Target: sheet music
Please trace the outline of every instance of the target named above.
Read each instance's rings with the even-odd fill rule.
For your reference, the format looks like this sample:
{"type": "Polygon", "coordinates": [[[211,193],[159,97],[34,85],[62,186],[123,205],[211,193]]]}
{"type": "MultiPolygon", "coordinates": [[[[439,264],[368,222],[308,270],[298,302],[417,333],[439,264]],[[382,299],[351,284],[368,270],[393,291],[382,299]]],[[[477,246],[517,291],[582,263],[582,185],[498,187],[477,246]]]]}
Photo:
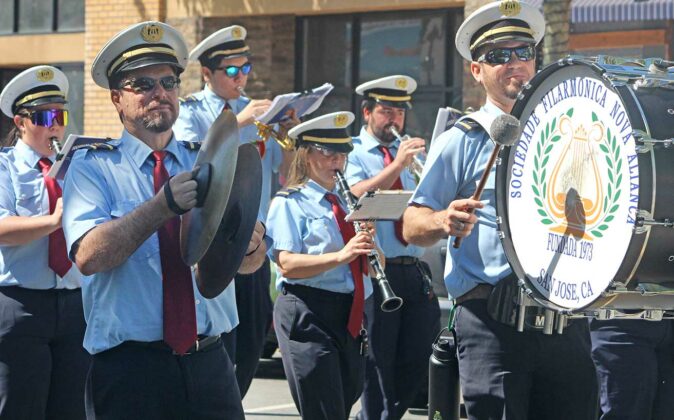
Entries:
{"type": "Polygon", "coordinates": [[[324,99],[334,86],[330,83],[326,83],[310,91],[291,93],[279,95],[274,98],[271,105],[267,111],[257,119],[264,124],[274,124],[280,122],[286,118],[287,112],[291,109],[295,109],[298,118],[304,115],[314,112],[321,104],[324,99]]]}
{"type": "Polygon", "coordinates": [[[431,143],[441,134],[449,129],[463,114],[462,112],[454,108],[450,107],[439,108],[436,120],[431,139],[431,143]]]}
{"type": "Polygon", "coordinates": [[[104,143],[111,139],[104,138],[88,137],[74,134],[70,134],[67,139],[61,150],[61,152],[56,155],[56,159],[47,176],[59,179],[63,179],[67,171],[73,155],[75,151],[84,146],[94,143],[104,143]]]}
{"type": "Polygon", "coordinates": [[[351,212],[346,216],[345,220],[349,222],[363,220],[386,220],[395,221],[400,219],[414,191],[390,190],[384,190],[382,191],[370,192],[360,197],[356,210],[351,212]]]}

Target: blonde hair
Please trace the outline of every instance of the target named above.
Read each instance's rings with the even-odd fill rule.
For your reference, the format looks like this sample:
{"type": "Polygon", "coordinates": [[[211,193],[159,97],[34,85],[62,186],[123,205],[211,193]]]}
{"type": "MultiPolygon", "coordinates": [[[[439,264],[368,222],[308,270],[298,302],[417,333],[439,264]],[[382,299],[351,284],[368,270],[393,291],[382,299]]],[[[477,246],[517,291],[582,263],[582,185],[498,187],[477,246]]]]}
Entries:
{"type": "Polygon", "coordinates": [[[309,179],[308,153],[311,150],[307,147],[299,147],[290,166],[287,181],[287,187],[298,187],[304,185],[309,179]]]}

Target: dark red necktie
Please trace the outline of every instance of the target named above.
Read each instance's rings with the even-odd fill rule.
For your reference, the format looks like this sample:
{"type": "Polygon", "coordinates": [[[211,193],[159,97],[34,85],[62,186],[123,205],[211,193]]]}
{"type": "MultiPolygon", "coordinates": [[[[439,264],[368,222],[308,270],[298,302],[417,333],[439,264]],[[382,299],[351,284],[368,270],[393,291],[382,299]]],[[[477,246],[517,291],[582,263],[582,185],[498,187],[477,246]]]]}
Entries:
{"type": "MultiPolygon", "coordinates": [[[[158,229],[159,243],[163,282],[163,328],[164,342],[172,348],[177,354],[185,354],[189,348],[195,344],[197,336],[195,301],[190,268],[183,262],[179,249],[180,216],[175,216],[158,229]]],[[[163,162],[166,152],[162,151],[154,151],[152,154],[155,166],[153,171],[154,185],[154,190],[156,194],[170,178],[163,162]]]]}
{"type": "MultiPolygon", "coordinates": [[[[402,220],[394,221],[394,229],[396,237],[404,246],[408,246],[408,242],[404,240],[403,231],[403,224],[402,220]]],[[[394,159],[390,151],[387,147],[381,145],[377,147],[383,153],[384,157],[384,167],[386,167],[392,163],[394,159]]],[[[403,190],[403,186],[400,177],[398,177],[391,187],[392,190],[403,190]]]]}
{"type": "MultiPolygon", "coordinates": [[[[72,265],[71,261],[68,258],[66,250],[66,244],[62,228],[58,228],[49,235],[48,264],[51,269],[62,278],[66,275],[72,265]]],[[[42,172],[49,200],[49,208],[50,214],[54,213],[57,201],[62,195],[62,191],[57,181],[53,178],[47,176],[48,173],[53,163],[47,158],[42,158],[38,161],[38,165],[42,172]]]]}
{"type": "MultiPolygon", "coordinates": [[[[367,274],[367,256],[362,256],[349,263],[354,283],[354,295],[347,326],[349,332],[354,338],[359,335],[363,320],[364,302],[364,295],[363,274],[367,274]]],[[[344,243],[345,244],[355,236],[355,230],[353,224],[345,221],[346,214],[342,208],[336,195],[328,193],[324,196],[332,204],[332,209],[339,227],[344,243]]]]}

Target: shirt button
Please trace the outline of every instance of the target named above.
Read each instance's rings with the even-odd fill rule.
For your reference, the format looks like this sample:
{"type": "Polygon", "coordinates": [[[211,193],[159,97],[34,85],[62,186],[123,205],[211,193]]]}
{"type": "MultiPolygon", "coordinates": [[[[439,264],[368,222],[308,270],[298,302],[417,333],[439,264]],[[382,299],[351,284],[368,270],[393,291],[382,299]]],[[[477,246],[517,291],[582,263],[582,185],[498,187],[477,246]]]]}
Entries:
{"type": "Polygon", "coordinates": [[[202,302],[198,299],[196,299],[195,303],[198,305],[202,302]]]}

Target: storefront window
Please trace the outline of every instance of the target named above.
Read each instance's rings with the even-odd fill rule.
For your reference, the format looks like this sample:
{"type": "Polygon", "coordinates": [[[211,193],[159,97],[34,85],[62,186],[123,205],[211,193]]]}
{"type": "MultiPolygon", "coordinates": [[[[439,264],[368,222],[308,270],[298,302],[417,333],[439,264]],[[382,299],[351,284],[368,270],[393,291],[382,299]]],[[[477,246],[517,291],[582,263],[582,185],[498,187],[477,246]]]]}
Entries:
{"type": "Polygon", "coordinates": [[[18,27],[20,33],[47,32],[51,32],[53,25],[53,0],[22,0],[19,4],[19,23],[18,27]]]}
{"type": "Polygon", "coordinates": [[[0,0],[0,10],[3,12],[0,12],[0,34],[10,34],[14,32],[14,0],[0,0]]]}
{"type": "Polygon", "coordinates": [[[461,73],[455,70],[461,66],[453,62],[460,59],[450,48],[462,9],[446,9],[439,11],[376,13],[301,18],[299,23],[301,46],[298,50],[301,89],[307,89],[329,82],[336,87],[321,106],[320,114],[342,110],[351,110],[357,118],[352,130],[356,135],[360,128],[360,102],[362,98],[354,93],[354,89],[360,83],[389,75],[402,74],[413,77],[419,85],[413,96],[413,108],[407,115],[407,133],[429,138],[432,132],[438,108],[449,105],[460,106],[460,97],[461,73]]]}
{"type": "Polygon", "coordinates": [[[84,31],[84,0],[0,0],[0,35],[19,33],[40,33],[84,31]]]}

